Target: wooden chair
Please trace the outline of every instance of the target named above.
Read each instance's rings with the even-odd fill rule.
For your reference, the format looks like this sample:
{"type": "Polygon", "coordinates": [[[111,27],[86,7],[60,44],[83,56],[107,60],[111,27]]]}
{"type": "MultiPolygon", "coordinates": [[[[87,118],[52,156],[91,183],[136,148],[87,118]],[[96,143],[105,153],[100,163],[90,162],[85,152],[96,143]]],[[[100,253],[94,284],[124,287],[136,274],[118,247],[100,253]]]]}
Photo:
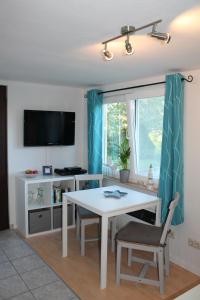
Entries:
{"type": "Polygon", "coordinates": [[[178,203],[179,199],[179,193],[176,193],[174,200],[171,201],[167,218],[165,224],[161,227],[154,226],[136,222],[130,222],[118,232],[116,237],[117,245],[116,273],[116,284],[120,284],[121,279],[147,284],[154,285],[160,287],[160,294],[164,293],[164,272],[168,277],[169,273],[169,236],[171,221],[173,216],[174,210],[178,203]],[[128,264],[130,267],[132,262],[136,262],[144,264],[142,269],[138,276],[134,276],[126,274],[121,273],[120,269],[121,267],[121,255],[122,247],[128,248],[128,264]],[[158,258],[158,261],[151,261],[132,256],[132,249],[156,253],[158,258]],[[144,277],[147,271],[149,266],[158,267],[158,280],[153,280],[144,277]]]}
{"type": "MultiPolygon", "coordinates": [[[[87,225],[94,224],[99,224],[101,220],[100,216],[84,208],[78,206],[77,208],[76,221],[76,235],[77,239],[80,239],[81,251],[81,256],[85,256],[85,242],[95,241],[99,240],[99,236],[98,238],[89,239],[85,239],[85,228],[87,225]]],[[[102,187],[103,175],[101,174],[90,174],[92,175],[86,174],[82,174],[84,175],[75,175],[76,189],[76,190],[80,190],[80,182],[83,181],[90,181],[95,180],[99,182],[99,187],[102,187]]],[[[111,246],[113,253],[115,249],[116,222],[116,218],[115,217],[111,218],[110,217],[111,225],[111,246]]]]}
{"type": "MultiPolygon", "coordinates": [[[[99,239],[100,238],[86,239],[85,238],[85,228],[87,225],[94,224],[99,224],[100,222],[100,216],[86,209],[79,206],[77,207],[76,222],[76,233],[77,239],[80,239],[81,252],[81,256],[85,256],[85,242],[95,241],[99,239]]],[[[80,182],[83,181],[92,181],[94,180],[99,182],[99,187],[102,187],[103,175],[101,174],[90,174],[92,175],[86,174],[82,174],[84,175],[75,175],[76,189],[76,190],[80,190],[80,182]]]]}

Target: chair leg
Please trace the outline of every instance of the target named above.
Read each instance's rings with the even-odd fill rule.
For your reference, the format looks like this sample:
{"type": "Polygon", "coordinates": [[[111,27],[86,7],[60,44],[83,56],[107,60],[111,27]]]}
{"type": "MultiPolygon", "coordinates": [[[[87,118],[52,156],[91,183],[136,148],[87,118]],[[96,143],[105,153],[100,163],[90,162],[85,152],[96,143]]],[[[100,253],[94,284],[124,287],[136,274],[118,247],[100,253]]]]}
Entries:
{"type": "Polygon", "coordinates": [[[155,251],[153,255],[153,260],[156,265],[157,263],[157,253],[155,251]]]}
{"type": "Polygon", "coordinates": [[[120,244],[119,243],[118,241],[117,244],[117,252],[116,267],[116,284],[119,285],[120,283],[120,277],[121,261],[121,250],[122,248],[120,244]]]}
{"type": "Polygon", "coordinates": [[[85,256],[85,225],[83,221],[81,221],[81,236],[80,240],[81,250],[81,256],[85,256]]]}
{"type": "Polygon", "coordinates": [[[76,217],[76,239],[79,240],[80,238],[80,218],[77,210],[76,217]]]}
{"type": "Polygon", "coordinates": [[[165,268],[165,272],[166,276],[169,276],[170,267],[169,260],[169,240],[167,237],[166,241],[166,245],[164,250],[164,254],[165,268]]]}
{"type": "Polygon", "coordinates": [[[164,257],[163,248],[161,248],[159,249],[158,258],[158,263],[159,279],[160,293],[163,294],[164,292],[164,257]]]}
{"type": "Polygon", "coordinates": [[[130,248],[128,248],[128,266],[131,266],[132,260],[132,249],[130,248]]]}

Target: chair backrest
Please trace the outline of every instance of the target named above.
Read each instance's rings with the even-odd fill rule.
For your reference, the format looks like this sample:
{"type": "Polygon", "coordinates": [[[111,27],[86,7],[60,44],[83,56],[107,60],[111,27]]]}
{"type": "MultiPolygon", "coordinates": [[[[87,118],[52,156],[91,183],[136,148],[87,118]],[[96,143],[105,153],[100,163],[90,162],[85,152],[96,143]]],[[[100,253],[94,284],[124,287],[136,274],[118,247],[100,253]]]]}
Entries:
{"type": "Polygon", "coordinates": [[[80,181],[92,181],[94,180],[99,182],[99,187],[102,187],[103,175],[104,174],[84,174],[80,175],[75,175],[76,186],[76,190],[79,190],[80,188],[80,181]]]}
{"type": "Polygon", "coordinates": [[[167,235],[168,234],[171,223],[173,217],[174,211],[178,203],[180,196],[181,195],[177,192],[175,195],[175,196],[174,200],[172,200],[169,206],[169,210],[168,214],[163,230],[160,242],[161,245],[164,245],[167,235]]]}

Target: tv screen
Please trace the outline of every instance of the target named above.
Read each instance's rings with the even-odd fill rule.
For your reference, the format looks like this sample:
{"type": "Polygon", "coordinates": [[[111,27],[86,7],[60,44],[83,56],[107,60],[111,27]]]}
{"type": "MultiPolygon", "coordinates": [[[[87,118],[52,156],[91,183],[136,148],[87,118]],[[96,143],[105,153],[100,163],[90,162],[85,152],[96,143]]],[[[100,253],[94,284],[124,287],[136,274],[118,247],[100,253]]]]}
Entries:
{"type": "Polygon", "coordinates": [[[43,146],[70,145],[74,145],[75,135],[75,113],[73,112],[44,111],[32,110],[24,110],[24,146],[43,146]]]}

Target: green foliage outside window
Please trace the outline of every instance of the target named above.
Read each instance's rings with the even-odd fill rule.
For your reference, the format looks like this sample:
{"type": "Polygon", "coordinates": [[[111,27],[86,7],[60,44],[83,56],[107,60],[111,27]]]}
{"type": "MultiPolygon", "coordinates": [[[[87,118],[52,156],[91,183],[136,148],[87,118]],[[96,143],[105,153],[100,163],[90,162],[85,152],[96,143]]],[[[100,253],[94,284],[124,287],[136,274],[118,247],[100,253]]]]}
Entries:
{"type": "Polygon", "coordinates": [[[127,114],[126,103],[113,103],[107,105],[107,163],[118,166],[120,165],[119,159],[120,153],[120,146],[123,141],[126,137],[127,133],[127,114]]]}

